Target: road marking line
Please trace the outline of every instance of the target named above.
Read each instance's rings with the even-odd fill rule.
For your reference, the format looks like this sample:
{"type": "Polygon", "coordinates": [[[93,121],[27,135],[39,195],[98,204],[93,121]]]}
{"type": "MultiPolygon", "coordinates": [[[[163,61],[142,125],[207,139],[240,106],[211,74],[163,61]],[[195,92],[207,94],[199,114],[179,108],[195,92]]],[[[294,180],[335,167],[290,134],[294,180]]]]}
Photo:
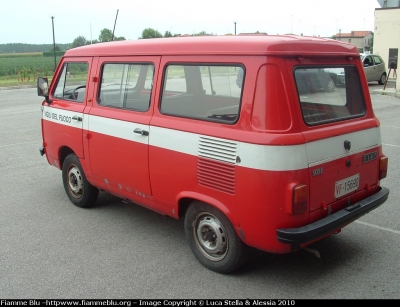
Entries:
{"type": "Polygon", "coordinates": [[[392,144],[382,143],[382,145],[390,146],[395,147],[400,147],[400,145],[396,145],[392,144]]]}
{"type": "Polygon", "coordinates": [[[357,220],[354,222],[368,226],[374,228],[376,228],[382,230],[388,231],[393,233],[400,234],[400,231],[398,231],[393,229],[382,227],[376,225],[361,221],[357,220]]]}

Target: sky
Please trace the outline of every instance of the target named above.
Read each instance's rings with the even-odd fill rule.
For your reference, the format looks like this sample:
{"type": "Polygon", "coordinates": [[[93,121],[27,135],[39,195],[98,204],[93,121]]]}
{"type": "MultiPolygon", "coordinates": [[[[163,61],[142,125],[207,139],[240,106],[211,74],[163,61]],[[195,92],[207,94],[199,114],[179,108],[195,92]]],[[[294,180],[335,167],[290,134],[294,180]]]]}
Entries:
{"type": "Polygon", "coordinates": [[[110,29],[117,37],[122,36],[129,40],[137,40],[145,29],[150,28],[159,31],[163,36],[167,30],[174,34],[193,34],[205,31],[206,33],[219,35],[234,34],[236,25],[236,34],[245,33],[264,32],[270,34],[286,34],[291,33],[299,35],[329,37],[338,33],[348,33],[352,31],[374,31],[374,16],[375,8],[381,8],[377,0],[230,0],[141,0],[42,0],[38,1],[26,0],[12,0],[2,3],[0,14],[0,43],[53,44],[53,21],[55,42],[64,44],[71,43],[79,36],[83,36],[89,41],[98,39],[101,30],[105,28],[110,29]]]}

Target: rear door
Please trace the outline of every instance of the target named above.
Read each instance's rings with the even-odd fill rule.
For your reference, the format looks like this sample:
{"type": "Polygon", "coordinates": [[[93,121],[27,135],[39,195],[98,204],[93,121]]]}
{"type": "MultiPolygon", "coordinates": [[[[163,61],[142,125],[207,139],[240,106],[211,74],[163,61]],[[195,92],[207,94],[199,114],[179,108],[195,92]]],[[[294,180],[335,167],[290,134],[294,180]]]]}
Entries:
{"type": "MultiPolygon", "coordinates": [[[[373,114],[367,107],[357,67],[353,65],[343,65],[337,68],[344,71],[345,77],[345,87],[337,87],[334,91],[316,90],[306,92],[298,90],[304,128],[303,134],[306,142],[306,148],[309,170],[310,211],[327,208],[335,209],[335,205],[344,204],[344,200],[348,200],[356,194],[374,187],[378,182],[378,165],[381,142],[378,122],[373,118],[373,114]]],[[[303,79],[307,79],[309,74],[315,75],[315,70],[327,70],[332,67],[322,65],[314,68],[306,67],[299,67],[294,70],[295,77],[301,75],[303,79]]],[[[301,79],[296,77],[296,81],[301,79]]]]}

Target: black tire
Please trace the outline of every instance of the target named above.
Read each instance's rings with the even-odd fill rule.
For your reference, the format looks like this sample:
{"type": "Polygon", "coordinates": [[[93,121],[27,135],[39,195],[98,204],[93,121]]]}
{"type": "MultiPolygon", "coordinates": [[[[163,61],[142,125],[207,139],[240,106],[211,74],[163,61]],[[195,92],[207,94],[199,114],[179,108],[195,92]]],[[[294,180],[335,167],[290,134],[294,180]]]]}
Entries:
{"type": "Polygon", "coordinates": [[[81,165],[76,155],[71,154],[66,157],[63,164],[62,173],[63,185],[68,196],[72,203],[79,207],[86,208],[92,206],[96,201],[98,196],[99,190],[93,186],[88,182],[84,173],[81,165]]]}
{"type": "Polygon", "coordinates": [[[386,81],[386,73],[383,73],[378,81],[378,83],[379,85],[383,85],[386,81]]]}
{"type": "Polygon", "coordinates": [[[200,263],[207,268],[218,273],[229,273],[240,267],[246,261],[247,247],[240,239],[231,223],[225,215],[214,207],[198,201],[196,201],[191,204],[186,213],[185,218],[185,234],[192,251],[200,263]]]}

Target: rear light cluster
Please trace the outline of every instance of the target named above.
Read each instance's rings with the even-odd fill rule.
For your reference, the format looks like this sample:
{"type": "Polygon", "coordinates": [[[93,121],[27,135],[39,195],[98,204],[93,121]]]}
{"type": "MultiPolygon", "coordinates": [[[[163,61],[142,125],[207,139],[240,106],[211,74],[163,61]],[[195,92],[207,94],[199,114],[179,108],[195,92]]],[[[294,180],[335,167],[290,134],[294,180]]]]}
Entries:
{"type": "Polygon", "coordinates": [[[292,206],[292,214],[294,215],[298,215],[303,213],[306,212],[308,205],[308,189],[307,185],[303,184],[298,184],[300,185],[296,185],[293,189],[292,206]]]}
{"type": "Polygon", "coordinates": [[[383,154],[380,158],[379,169],[379,180],[386,178],[387,174],[388,164],[388,157],[387,157],[384,155],[383,154]]]}

